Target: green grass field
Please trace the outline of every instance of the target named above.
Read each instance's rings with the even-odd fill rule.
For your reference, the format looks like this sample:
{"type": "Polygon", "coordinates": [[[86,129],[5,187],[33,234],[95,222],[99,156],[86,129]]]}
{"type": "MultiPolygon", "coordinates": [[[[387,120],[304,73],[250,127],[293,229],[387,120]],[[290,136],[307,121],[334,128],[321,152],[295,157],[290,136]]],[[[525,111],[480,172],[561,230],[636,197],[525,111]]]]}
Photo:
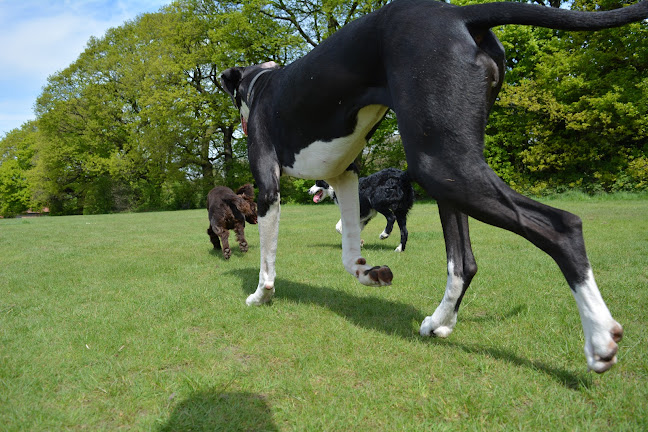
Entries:
{"type": "Polygon", "coordinates": [[[614,317],[625,327],[625,337],[620,345],[619,363],[603,376],[587,372],[583,348],[583,335],[575,302],[555,264],[547,256],[517,236],[471,220],[474,250],[480,269],[462,304],[456,329],[448,339],[421,339],[417,326],[441,301],[446,279],[445,250],[435,204],[416,203],[408,222],[410,237],[406,252],[397,255],[398,231],[386,241],[377,240],[385,221],[380,215],[363,230],[364,254],[371,265],[388,264],[395,274],[392,287],[371,288],[360,285],[341,268],[340,236],[333,230],[339,214],[335,205],[283,206],[279,243],[277,293],[271,305],[250,309],[243,301],[257,287],[259,251],[257,226],[246,227],[251,252],[242,255],[236,246],[229,262],[210,248],[206,211],[196,211],[0,220],[0,431],[119,430],[170,431],[366,431],[489,430],[648,431],[648,198],[619,197],[610,199],[553,199],[549,203],[582,216],[589,255],[602,293],[614,317]]]}

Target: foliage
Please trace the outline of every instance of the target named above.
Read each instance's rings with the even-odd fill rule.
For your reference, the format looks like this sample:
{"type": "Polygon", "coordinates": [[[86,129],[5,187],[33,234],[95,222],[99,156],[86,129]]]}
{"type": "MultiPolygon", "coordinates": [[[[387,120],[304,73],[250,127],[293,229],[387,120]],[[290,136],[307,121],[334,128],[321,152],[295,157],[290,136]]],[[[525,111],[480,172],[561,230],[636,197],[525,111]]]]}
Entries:
{"type": "MultiPolygon", "coordinates": [[[[594,32],[561,32],[510,26],[498,32],[508,52],[510,70],[489,124],[486,155],[489,161],[504,179],[516,186],[536,192],[566,188],[579,188],[589,192],[646,189],[641,163],[648,155],[648,121],[646,117],[648,106],[648,80],[643,72],[648,68],[648,48],[644,42],[648,36],[648,23],[640,22],[618,28],[594,32]],[[524,52],[517,51],[514,47],[523,47],[524,52]]],[[[575,9],[594,9],[593,2],[573,2],[575,9]]],[[[602,8],[621,7],[620,3],[607,2],[602,8]]]]}
{"type": "Polygon", "coordinates": [[[27,210],[31,202],[31,186],[28,177],[28,173],[32,166],[32,161],[34,154],[35,141],[40,138],[32,122],[30,122],[6,135],[0,142],[0,217],[14,216],[27,210]]]}
{"type": "MultiPolygon", "coordinates": [[[[49,206],[53,214],[89,214],[135,210],[183,209],[204,206],[207,192],[217,183],[235,187],[253,181],[247,163],[246,139],[239,128],[239,117],[219,83],[219,73],[227,67],[273,60],[283,65],[296,59],[347,23],[386,4],[386,0],[341,1],[337,0],[178,0],[156,13],[146,14],[109,31],[101,38],[91,38],[84,52],[69,67],[52,75],[36,103],[37,120],[0,138],[0,216],[19,214],[29,207],[49,206]]],[[[643,72],[648,69],[648,23],[642,22],[599,32],[566,32],[512,25],[494,29],[508,53],[506,81],[487,127],[485,157],[498,174],[515,188],[538,194],[577,188],[588,192],[648,190],[648,79],[643,72]]],[[[363,176],[390,166],[407,169],[395,116],[390,111],[357,161],[363,176]]],[[[281,182],[284,202],[307,202],[303,182],[285,177],[281,182]]],[[[569,3],[571,8],[586,10],[615,8],[631,0],[581,0],[569,3]]],[[[554,7],[562,6],[558,0],[536,2],[554,7]]],[[[483,0],[456,0],[457,5],[483,0]]]]}

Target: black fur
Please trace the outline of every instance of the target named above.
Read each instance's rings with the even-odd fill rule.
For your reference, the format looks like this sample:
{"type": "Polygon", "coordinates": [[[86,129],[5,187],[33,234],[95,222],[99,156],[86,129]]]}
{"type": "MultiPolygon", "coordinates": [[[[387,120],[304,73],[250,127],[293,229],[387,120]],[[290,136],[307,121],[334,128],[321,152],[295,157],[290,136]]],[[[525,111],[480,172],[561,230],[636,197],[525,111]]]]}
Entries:
{"type": "Polygon", "coordinates": [[[585,351],[589,367],[600,373],[612,367],[623,328],[612,318],[597,289],[585,248],[581,220],[577,216],[532,200],[514,191],[493,172],[484,159],[484,132],[489,112],[502,86],[505,70],[505,50],[490,28],[507,24],[533,25],[566,30],[591,30],[619,26],[648,18],[648,0],[610,11],[584,13],[523,3],[485,3],[461,7],[430,0],[395,0],[377,11],[351,22],[297,61],[281,69],[273,63],[228,69],[220,76],[223,86],[245,118],[250,166],[259,189],[261,264],[258,289],[246,299],[248,304],[268,303],[274,294],[279,213],[279,177],[281,173],[307,179],[324,179],[336,189],[344,228],[342,260],[346,270],[364,285],[383,286],[391,284],[393,276],[388,267],[371,267],[360,254],[360,228],[358,222],[358,177],[349,168],[388,108],[395,112],[408,164],[408,174],[438,203],[448,259],[448,282],[443,302],[421,325],[421,334],[448,336],[456,324],[456,312],[477,268],[470,244],[468,216],[521,235],[550,256],[561,269],[579,305],[585,336],[585,351]]]}
{"type": "MultiPolygon", "coordinates": [[[[377,212],[385,216],[387,223],[383,233],[380,238],[385,239],[391,234],[394,223],[397,222],[400,230],[401,240],[398,251],[404,251],[408,240],[408,233],[406,225],[407,216],[414,203],[415,197],[414,191],[407,173],[394,168],[387,168],[371,175],[359,179],[360,222],[363,229],[373,218],[377,212]]],[[[338,204],[334,190],[329,184],[322,180],[317,180],[315,186],[323,191],[328,191],[328,195],[338,204]]],[[[312,187],[308,193],[314,194],[318,192],[312,187]]]]}

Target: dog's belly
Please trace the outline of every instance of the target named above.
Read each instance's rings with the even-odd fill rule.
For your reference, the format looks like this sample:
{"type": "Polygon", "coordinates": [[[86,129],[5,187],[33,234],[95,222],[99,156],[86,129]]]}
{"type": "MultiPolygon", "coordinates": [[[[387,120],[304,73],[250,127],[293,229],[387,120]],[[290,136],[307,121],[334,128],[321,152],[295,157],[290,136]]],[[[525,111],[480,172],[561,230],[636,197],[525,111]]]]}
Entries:
{"type": "Polygon", "coordinates": [[[282,167],[284,173],[298,178],[311,179],[328,179],[336,177],[346,170],[366,144],[366,136],[377,123],[382,119],[388,108],[382,105],[368,105],[359,110],[355,129],[352,134],[327,141],[316,141],[310,144],[295,155],[295,161],[291,167],[282,167]]]}

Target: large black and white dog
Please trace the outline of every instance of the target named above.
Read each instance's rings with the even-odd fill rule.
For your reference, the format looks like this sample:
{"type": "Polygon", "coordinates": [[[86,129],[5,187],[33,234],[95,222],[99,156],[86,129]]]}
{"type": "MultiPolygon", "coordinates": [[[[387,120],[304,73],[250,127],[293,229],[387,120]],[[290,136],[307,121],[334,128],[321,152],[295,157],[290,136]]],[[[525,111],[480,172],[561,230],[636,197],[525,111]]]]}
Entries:
{"type": "MultiPolygon", "coordinates": [[[[408,238],[408,233],[406,225],[407,216],[414,203],[414,191],[407,173],[395,168],[388,168],[359,179],[359,206],[360,226],[361,230],[379,213],[386,217],[387,223],[385,228],[379,236],[380,239],[385,239],[390,236],[395,222],[397,222],[400,230],[401,241],[395,251],[400,252],[405,250],[408,238]]],[[[338,201],[334,190],[328,183],[322,180],[318,180],[309,190],[309,194],[313,195],[313,201],[317,203],[328,196],[338,205],[338,201]]],[[[342,220],[336,224],[336,230],[342,235],[342,220]]]]}
{"type": "Polygon", "coordinates": [[[522,3],[477,4],[461,7],[430,0],[396,0],[377,11],[351,22],[302,58],[281,69],[273,63],[231,68],[221,74],[221,82],[241,113],[244,131],[249,134],[248,151],[251,169],[259,189],[258,206],[261,257],[259,282],[256,291],[247,298],[247,305],[266,304],[275,293],[275,264],[279,219],[279,178],[282,173],[305,179],[325,179],[336,191],[343,225],[342,258],[345,269],[364,285],[390,285],[393,275],[388,267],[372,267],[361,256],[357,173],[350,167],[389,108],[395,112],[406,155],[409,175],[437,200],[446,244],[448,277],[444,297],[434,313],[422,322],[420,334],[447,337],[455,326],[460,302],[477,269],[469,237],[468,216],[517,233],[551,256],[564,274],[577,303],[585,335],[585,351],[588,367],[602,373],[614,365],[622,328],[612,317],[599,292],[586,253],[580,217],[540,204],[513,191],[487,166],[483,154],[485,125],[490,110],[501,87],[505,69],[505,52],[490,28],[507,24],[521,24],[568,30],[598,30],[648,18],[648,0],[612,11],[585,13],[522,3]]]}

